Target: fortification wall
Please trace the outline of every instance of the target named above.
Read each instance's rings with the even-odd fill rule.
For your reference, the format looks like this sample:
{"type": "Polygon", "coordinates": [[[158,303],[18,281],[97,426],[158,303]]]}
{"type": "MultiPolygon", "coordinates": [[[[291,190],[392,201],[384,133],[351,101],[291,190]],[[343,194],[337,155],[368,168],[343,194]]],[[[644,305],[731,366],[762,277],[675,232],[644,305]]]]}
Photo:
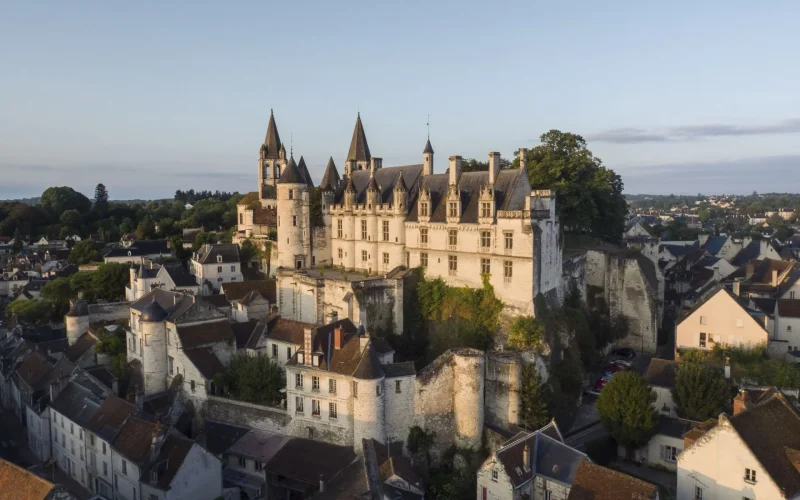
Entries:
{"type": "Polygon", "coordinates": [[[205,407],[206,418],[217,421],[225,422],[286,435],[291,435],[291,417],[284,409],[254,404],[216,396],[208,396],[205,407]]]}
{"type": "Polygon", "coordinates": [[[109,321],[115,321],[129,318],[131,302],[118,302],[116,303],[106,303],[90,304],[88,306],[90,322],[109,321]]]}
{"type": "Polygon", "coordinates": [[[486,368],[485,393],[486,423],[506,429],[510,425],[518,424],[521,407],[520,393],[521,383],[522,361],[518,353],[512,352],[487,352],[486,368]]]}

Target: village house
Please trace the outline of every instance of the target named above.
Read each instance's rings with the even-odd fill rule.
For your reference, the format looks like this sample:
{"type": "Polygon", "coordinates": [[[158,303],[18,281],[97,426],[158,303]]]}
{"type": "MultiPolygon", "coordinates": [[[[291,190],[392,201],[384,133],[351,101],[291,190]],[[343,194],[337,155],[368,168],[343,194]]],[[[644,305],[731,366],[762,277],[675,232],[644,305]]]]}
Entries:
{"type": "Polygon", "coordinates": [[[138,264],[145,260],[152,260],[161,259],[173,255],[173,250],[170,248],[168,240],[163,239],[157,240],[137,240],[127,243],[121,247],[111,249],[103,256],[104,262],[112,262],[138,264]]]}
{"type": "Polygon", "coordinates": [[[85,426],[86,453],[88,457],[88,472],[91,491],[106,498],[113,498],[114,494],[112,450],[111,445],[128,417],[136,411],[135,406],[113,395],[107,396],[101,405],[91,416],[85,426]]]}
{"type": "Polygon", "coordinates": [[[234,321],[245,322],[254,319],[260,319],[266,317],[270,312],[270,306],[276,303],[275,292],[275,280],[249,280],[249,281],[224,283],[220,288],[220,294],[225,296],[231,307],[231,316],[234,321]]]}
{"type": "Polygon", "coordinates": [[[217,244],[204,244],[199,251],[193,254],[189,264],[190,273],[195,277],[196,281],[200,286],[200,294],[207,295],[219,292],[221,285],[225,283],[243,281],[238,244],[221,243],[217,244]]]}
{"type": "Polygon", "coordinates": [[[173,263],[161,265],[155,265],[151,262],[142,260],[138,266],[131,267],[130,271],[129,282],[125,289],[127,301],[132,302],[138,300],[156,287],[169,291],[176,291],[195,295],[199,293],[199,286],[195,278],[184,269],[182,265],[173,263]]]}
{"type": "Polygon", "coordinates": [[[222,465],[219,459],[197,444],[174,431],[163,438],[155,437],[150,447],[149,465],[144,468],[141,478],[141,493],[138,497],[145,500],[217,499],[222,495],[222,465]]]}
{"type": "Polygon", "coordinates": [[[623,499],[650,500],[659,500],[659,490],[657,486],[620,472],[593,463],[588,460],[584,460],[580,464],[574,476],[572,486],[567,500],[619,500],[623,499]]]}
{"type": "Polygon", "coordinates": [[[780,299],[776,301],[774,312],[775,321],[774,333],[770,341],[779,342],[785,345],[785,350],[787,355],[791,354],[790,359],[794,362],[799,362],[798,356],[800,356],[800,298],[796,299],[780,299]]]}

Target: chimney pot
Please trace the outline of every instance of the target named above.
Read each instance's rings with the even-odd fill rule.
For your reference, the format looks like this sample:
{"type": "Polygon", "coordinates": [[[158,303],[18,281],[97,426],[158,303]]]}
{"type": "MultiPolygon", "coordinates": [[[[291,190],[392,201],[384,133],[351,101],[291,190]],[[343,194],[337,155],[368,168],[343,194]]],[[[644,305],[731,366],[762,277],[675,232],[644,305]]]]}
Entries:
{"type": "Polygon", "coordinates": [[[342,347],[342,330],[341,326],[337,326],[334,330],[334,348],[339,351],[342,347]]]}
{"type": "Polygon", "coordinates": [[[778,270],[774,269],[772,271],[772,279],[771,284],[773,287],[777,287],[778,283],[778,270]]]}
{"type": "Polygon", "coordinates": [[[312,365],[312,358],[311,354],[312,350],[312,341],[311,343],[312,330],[309,328],[304,328],[304,364],[308,365],[312,365]]]}
{"type": "Polygon", "coordinates": [[[526,148],[520,148],[519,151],[519,160],[520,170],[527,171],[527,159],[528,149],[526,148]]]}

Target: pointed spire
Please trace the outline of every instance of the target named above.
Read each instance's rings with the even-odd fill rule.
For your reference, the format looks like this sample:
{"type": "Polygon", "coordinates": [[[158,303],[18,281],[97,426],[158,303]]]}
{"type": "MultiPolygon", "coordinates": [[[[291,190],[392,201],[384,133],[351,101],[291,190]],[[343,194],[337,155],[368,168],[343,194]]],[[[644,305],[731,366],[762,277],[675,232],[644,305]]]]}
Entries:
{"type": "Polygon", "coordinates": [[[352,175],[347,177],[347,182],[345,187],[345,191],[353,192],[357,192],[356,191],[352,178],[352,175]]]}
{"type": "Polygon", "coordinates": [[[370,180],[368,185],[367,188],[369,190],[379,191],[379,187],[374,176],[375,175],[370,175],[370,180]]]}
{"type": "Polygon", "coordinates": [[[319,187],[326,190],[334,191],[338,185],[341,179],[332,157],[330,157],[327,164],[326,169],[319,187]]]}
{"type": "Polygon", "coordinates": [[[305,181],[299,171],[296,163],[292,155],[289,160],[287,165],[282,172],[280,177],[277,182],[279,184],[305,184],[305,181]]]}
{"type": "Polygon", "coordinates": [[[429,138],[428,138],[423,154],[434,154],[434,150],[433,149],[429,138]]]}
{"type": "Polygon", "coordinates": [[[401,168],[398,180],[396,184],[395,189],[399,191],[408,191],[407,186],[404,180],[402,169],[401,168]]]}
{"type": "Polygon", "coordinates": [[[357,161],[370,162],[371,157],[359,111],[347,159],[347,161],[357,161]]]}
{"type": "Polygon", "coordinates": [[[299,162],[297,166],[298,171],[306,184],[310,187],[313,187],[313,183],[305,161],[302,155],[301,156],[299,162]]]}
{"type": "Polygon", "coordinates": [[[272,110],[271,111],[267,131],[263,146],[266,148],[266,158],[271,159],[278,159],[280,150],[282,145],[272,110]]]}

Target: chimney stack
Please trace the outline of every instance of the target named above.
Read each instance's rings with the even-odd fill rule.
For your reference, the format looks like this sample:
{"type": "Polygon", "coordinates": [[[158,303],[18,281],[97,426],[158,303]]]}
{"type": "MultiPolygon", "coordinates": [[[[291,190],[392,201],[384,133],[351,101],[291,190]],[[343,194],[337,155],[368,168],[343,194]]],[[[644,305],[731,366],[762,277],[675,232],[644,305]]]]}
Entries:
{"type": "Polygon", "coordinates": [[[733,416],[737,415],[743,411],[745,411],[749,405],[749,399],[747,393],[744,389],[741,389],[737,395],[733,400],[733,416]]]}
{"type": "Polygon", "coordinates": [[[733,287],[733,294],[738,297],[739,295],[740,297],[740,282],[738,278],[734,280],[733,287]]]}
{"type": "Polygon", "coordinates": [[[342,340],[343,334],[341,326],[337,326],[334,330],[334,340],[333,338],[334,344],[334,349],[337,350],[341,350],[342,346],[342,340]]]}
{"type": "Polygon", "coordinates": [[[527,156],[528,152],[528,148],[520,148],[519,151],[519,162],[520,170],[527,171],[528,161],[527,156]]]}
{"type": "Polygon", "coordinates": [[[449,185],[456,185],[461,174],[461,168],[462,156],[449,156],[449,185]]]}
{"type": "Polygon", "coordinates": [[[528,444],[526,443],[524,447],[523,454],[523,463],[525,471],[530,469],[530,449],[528,444]]]}
{"type": "Polygon", "coordinates": [[[731,374],[730,360],[728,356],[725,359],[724,371],[724,375],[726,380],[730,380],[731,374]]]}
{"type": "Polygon", "coordinates": [[[489,152],[489,184],[493,184],[495,183],[500,170],[500,152],[489,152]]]}
{"type": "Polygon", "coordinates": [[[774,269],[772,271],[772,277],[771,284],[773,287],[777,287],[778,283],[778,270],[774,269]]]}
{"type": "Polygon", "coordinates": [[[312,330],[309,328],[304,328],[304,364],[308,365],[312,365],[312,355],[311,357],[312,349],[311,339],[312,335],[312,330]]]}

